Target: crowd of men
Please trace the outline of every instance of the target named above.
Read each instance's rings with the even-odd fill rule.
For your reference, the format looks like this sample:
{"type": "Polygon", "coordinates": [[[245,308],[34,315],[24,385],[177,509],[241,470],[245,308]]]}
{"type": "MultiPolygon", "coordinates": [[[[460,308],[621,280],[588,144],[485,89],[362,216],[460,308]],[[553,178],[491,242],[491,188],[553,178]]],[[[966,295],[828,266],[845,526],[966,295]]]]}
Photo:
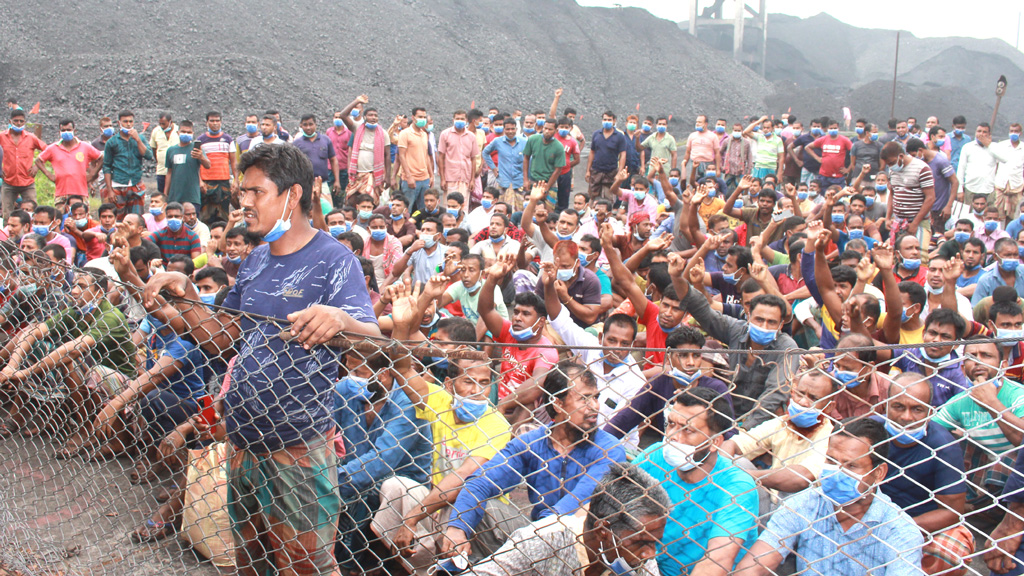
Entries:
{"type": "Polygon", "coordinates": [[[442,131],[423,107],[387,120],[361,95],[323,122],[308,113],[290,135],[276,110],[245,116],[245,135],[228,136],[217,111],[206,114],[204,126],[163,113],[146,137],[130,110],[99,121],[100,136],[87,143],[71,119],[59,121],[60,138],[48,145],[26,129],[26,113],[12,104],[9,128],[1,133],[3,230],[0,234],[0,388],[5,410],[0,436],[54,434],[58,458],[133,459],[129,483],[150,486],[161,505],[130,537],[141,544],[182,532],[190,446],[217,451],[227,467],[224,509],[234,537],[226,554],[239,573],[360,574],[385,569],[390,573],[613,574],[962,574],[981,561],[995,574],[1024,574],[1024,266],[1024,147],[1018,122],[1002,140],[962,117],[843,125],[837,119],[755,116],[739,121],[699,115],[685,141],[669,134],[669,118],[603,112],[599,129],[586,135],[557,91],[547,111],[457,110],[442,131]],[[36,172],[56,183],[53,207],[36,202],[36,172]],[[155,162],[156,186],[143,174],[155,162]]]}

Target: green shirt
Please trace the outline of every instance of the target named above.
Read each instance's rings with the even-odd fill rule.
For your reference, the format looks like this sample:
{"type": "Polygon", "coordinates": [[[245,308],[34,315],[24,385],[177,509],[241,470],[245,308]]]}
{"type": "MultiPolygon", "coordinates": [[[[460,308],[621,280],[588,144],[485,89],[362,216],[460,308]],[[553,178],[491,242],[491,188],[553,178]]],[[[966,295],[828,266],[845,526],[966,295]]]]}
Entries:
{"type": "MultiPolygon", "coordinates": [[[[991,413],[971,398],[968,391],[959,393],[946,402],[938,411],[933,418],[935,422],[950,430],[957,429],[962,430],[972,441],[999,456],[1016,448],[1004,435],[991,413]]],[[[1024,418],[1024,385],[1005,378],[997,393],[997,399],[1017,417],[1024,418]]]]}
{"type": "Polygon", "coordinates": [[[97,310],[88,315],[83,315],[78,307],[73,306],[62,310],[45,322],[50,336],[65,342],[87,335],[96,342],[90,351],[90,357],[95,363],[116,370],[131,379],[136,373],[134,361],[136,349],[131,337],[126,318],[121,311],[112,306],[105,298],[99,304],[97,310]]]}
{"type": "Polygon", "coordinates": [[[772,170],[776,170],[778,166],[778,159],[779,155],[784,153],[784,144],[781,138],[773,134],[771,139],[766,138],[762,133],[754,134],[757,145],[754,167],[772,170]]]}
{"type": "Polygon", "coordinates": [[[551,143],[545,143],[542,134],[536,134],[529,137],[523,152],[523,157],[529,157],[529,178],[536,182],[549,180],[556,170],[563,168],[566,164],[565,159],[565,150],[563,146],[556,138],[552,138],[551,143]]]}
{"type": "Polygon", "coordinates": [[[200,161],[191,157],[191,152],[196,143],[192,142],[186,145],[171,145],[166,152],[166,167],[171,178],[171,186],[167,191],[167,202],[176,202],[181,203],[190,202],[198,206],[200,202],[200,182],[199,171],[200,161]]]}
{"type": "Polygon", "coordinates": [[[646,138],[642,143],[643,147],[651,149],[651,153],[652,157],[660,158],[670,162],[671,154],[677,150],[677,144],[673,136],[666,133],[660,140],[657,133],[646,138]]]}

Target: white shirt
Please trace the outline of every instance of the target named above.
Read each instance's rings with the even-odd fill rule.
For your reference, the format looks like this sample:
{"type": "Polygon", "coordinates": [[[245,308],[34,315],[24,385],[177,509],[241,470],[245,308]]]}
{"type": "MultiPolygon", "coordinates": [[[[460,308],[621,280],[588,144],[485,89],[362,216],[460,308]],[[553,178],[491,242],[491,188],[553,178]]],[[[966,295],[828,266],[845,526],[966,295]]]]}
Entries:
{"type": "MultiPolygon", "coordinates": [[[[610,372],[604,372],[604,352],[598,349],[586,348],[573,350],[589,368],[596,378],[599,392],[599,407],[598,426],[603,427],[617,411],[628,407],[630,401],[643,387],[647,381],[643,374],[642,369],[636,362],[632,355],[627,355],[624,364],[617,366],[610,372]]],[[[558,316],[550,321],[550,326],[568,346],[597,347],[601,345],[599,339],[576,324],[571,318],[567,307],[562,306],[558,316]]],[[[639,433],[635,428],[624,440],[632,448],[638,447],[639,433]]]]}
{"type": "Polygon", "coordinates": [[[980,146],[976,141],[972,141],[962,146],[957,173],[957,177],[960,183],[960,189],[957,193],[963,193],[965,189],[975,194],[989,195],[994,191],[997,162],[1006,160],[995,144],[985,147],[980,146]]]}
{"type": "Polygon", "coordinates": [[[1018,142],[1015,146],[1009,139],[992,145],[992,147],[997,149],[997,153],[1003,156],[1004,160],[998,161],[995,179],[995,186],[1001,189],[1009,185],[1012,190],[1020,189],[1024,184],[1024,143],[1018,142]]]}
{"type": "Polygon", "coordinates": [[[469,212],[462,226],[469,228],[470,236],[474,236],[483,229],[489,226],[490,222],[490,218],[493,213],[493,207],[489,210],[485,210],[481,205],[469,212]]]}
{"type": "Polygon", "coordinates": [[[199,237],[202,247],[205,249],[209,242],[211,237],[209,226],[201,221],[197,220],[195,225],[192,229],[199,237]]]}
{"type": "Polygon", "coordinates": [[[286,143],[281,137],[275,137],[273,140],[265,142],[262,133],[253,138],[250,142],[249,149],[250,151],[260,146],[265,144],[270,145],[282,145],[286,143]]]}
{"type": "MultiPolygon", "coordinates": [[[[973,310],[970,300],[962,294],[958,293],[956,295],[958,313],[959,312],[967,321],[974,321],[973,310]]],[[[931,295],[930,295],[923,308],[920,316],[922,321],[926,320],[930,312],[930,307],[931,295]]]]}

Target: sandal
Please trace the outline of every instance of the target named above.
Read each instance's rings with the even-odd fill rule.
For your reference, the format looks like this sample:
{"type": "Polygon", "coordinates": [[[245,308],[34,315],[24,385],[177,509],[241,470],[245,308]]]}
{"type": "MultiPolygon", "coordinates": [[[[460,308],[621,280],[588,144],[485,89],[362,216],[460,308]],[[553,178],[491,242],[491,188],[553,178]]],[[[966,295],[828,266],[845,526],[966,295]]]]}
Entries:
{"type": "Polygon", "coordinates": [[[132,485],[137,485],[154,481],[158,477],[152,466],[140,461],[129,475],[129,480],[132,485]]]}
{"type": "Polygon", "coordinates": [[[130,538],[132,542],[138,544],[156,542],[165,538],[170,534],[172,528],[172,524],[161,521],[156,521],[152,519],[147,519],[144,525],[139,527],[131,534],[130,538]]]}

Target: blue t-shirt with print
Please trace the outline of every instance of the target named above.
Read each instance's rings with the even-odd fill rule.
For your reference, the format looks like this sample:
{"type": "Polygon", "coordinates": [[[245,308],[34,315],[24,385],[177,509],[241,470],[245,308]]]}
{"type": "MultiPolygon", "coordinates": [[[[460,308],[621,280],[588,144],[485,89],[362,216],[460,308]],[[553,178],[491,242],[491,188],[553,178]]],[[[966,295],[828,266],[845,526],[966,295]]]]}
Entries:
{"type": "Polygon", "coordinates": [[[232,385],[225,399],[227,432],[233,443],[241,448],[268,453],[305,442],[325,433],[333,427],[334,385],[338,371],[338,350],[322,345],[306,351],[297,341],[284,342],[278,335],[291,324],[285,321],[280,323],[247,315],[254,314],[284,320],[288,315],[319,304],[339,308],[358,321],[376,323],[360,264],[349,249],[320,230],[312,239],[295,253],[283,256],[272,256],[268,245],[259,246],[243,261],[234,286],[223,303],[224,307],[247,313],[240,318],[241,335],[236,344],[237,358],[232,373],[232,385]]]}

